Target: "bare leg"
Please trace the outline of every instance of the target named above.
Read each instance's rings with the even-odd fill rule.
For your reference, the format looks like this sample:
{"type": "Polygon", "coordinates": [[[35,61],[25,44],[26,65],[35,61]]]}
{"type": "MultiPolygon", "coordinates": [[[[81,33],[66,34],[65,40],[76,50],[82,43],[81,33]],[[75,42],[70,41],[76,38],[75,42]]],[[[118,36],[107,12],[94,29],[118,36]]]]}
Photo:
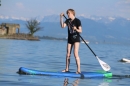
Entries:
{"type": "Polygon", "coordinates": [[[80,43],[79,42],[75,42],[74,45],[74,54],[76,62],[77,68],[77,72],[75,73],[81,73],[80,68],[80,59],[78,54],[79,46],[80,43]]]}
{"type": "Polygon", "coordinates": [[[73,45],[68,43],[67,45],[67,49],[66,60],[66,69],[61,72],[64,72],[69,71],[70,58],[71,53],[73,45]]]}

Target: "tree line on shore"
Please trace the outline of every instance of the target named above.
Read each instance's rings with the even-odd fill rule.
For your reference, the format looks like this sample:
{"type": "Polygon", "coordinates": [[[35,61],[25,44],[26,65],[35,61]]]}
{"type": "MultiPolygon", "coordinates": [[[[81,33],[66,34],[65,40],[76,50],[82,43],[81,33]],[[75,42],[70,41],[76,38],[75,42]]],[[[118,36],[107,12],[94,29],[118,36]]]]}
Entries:
{"type": "Polygon", "coordinates": [[[38,38],[43,39],[56,40],[68,40],[65,38],[59,38],[47,36],[43,36],[38,38]]]}

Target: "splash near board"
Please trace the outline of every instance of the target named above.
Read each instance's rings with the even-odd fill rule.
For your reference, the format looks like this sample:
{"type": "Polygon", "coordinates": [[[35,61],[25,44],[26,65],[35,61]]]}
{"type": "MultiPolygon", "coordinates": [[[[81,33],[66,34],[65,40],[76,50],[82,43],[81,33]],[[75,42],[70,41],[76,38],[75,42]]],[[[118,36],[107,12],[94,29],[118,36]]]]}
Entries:
{"type": "Polygon", "coordinates": [[[66,77],[81,78],[111,78],[112,77],[112,73],[111,72],[107,72],[103,71],[102,73],[102,71],[92,72],[81,72],[81,74],[77,74],[74,72],[56,72],[46,71],[42,71],[30,69],[24,67],[20,67],[18,72],[16,72],[20,74],[31,75],[38,75],[51,76],[66,77]]]}

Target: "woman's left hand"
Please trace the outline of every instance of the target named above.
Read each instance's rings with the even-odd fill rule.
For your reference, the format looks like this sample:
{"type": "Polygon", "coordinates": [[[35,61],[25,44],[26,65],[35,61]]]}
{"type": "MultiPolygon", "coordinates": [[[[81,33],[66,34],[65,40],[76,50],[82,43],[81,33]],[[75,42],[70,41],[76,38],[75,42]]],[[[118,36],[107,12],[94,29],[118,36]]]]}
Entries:
{"type": "Polygon", "coordinates": [[[77,29],[75,25],[73,28],[73,30],[76,30],[77,29]]]}

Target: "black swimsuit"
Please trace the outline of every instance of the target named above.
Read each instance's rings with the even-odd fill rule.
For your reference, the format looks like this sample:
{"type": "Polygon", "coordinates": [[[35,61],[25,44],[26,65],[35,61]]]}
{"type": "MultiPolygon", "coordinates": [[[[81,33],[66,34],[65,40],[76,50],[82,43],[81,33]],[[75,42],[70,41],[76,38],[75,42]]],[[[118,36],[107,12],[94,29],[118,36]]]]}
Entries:
{"type": "Polygon", "coordinates": [[[73,21],[69,21],[72,19],[68,19],[64,22],[67,24],[68,28],[68,43],[73,44],[76,42],[80,42],[80,40],[79,33],[73,30],[72,27],[72,26],[76,26],[77,29],[80,29],[77,27],[81,26],[81,21],[77,18],[76,17],[73,21]],[[70,24],[71,22],[71,26],[70,24]]]}

